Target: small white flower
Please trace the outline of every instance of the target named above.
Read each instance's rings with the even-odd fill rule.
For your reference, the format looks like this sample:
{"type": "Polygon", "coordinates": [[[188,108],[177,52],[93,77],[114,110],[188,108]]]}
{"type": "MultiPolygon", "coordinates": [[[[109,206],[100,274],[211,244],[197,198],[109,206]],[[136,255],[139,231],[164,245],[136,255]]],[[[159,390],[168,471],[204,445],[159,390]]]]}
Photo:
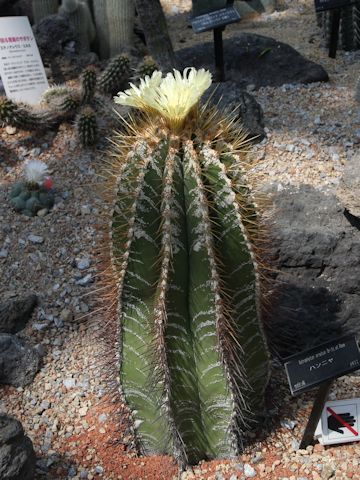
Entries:
{"type": "Polygon", "coordinates": [[[203,69],[198,70],[189,67],[184,70],[183,75],[177,70],[169,73],[163,79],[161,72],[155,71],[151,77],[147,76],[140,83],[139,88],[131,84],[131,88],[124,92],[120,92],[117,97],[114,97],[116,103],[135,107],[147,111],[156,111],[169,121],[172,125],[176,126],[181,125],[183,121],[191,109],[199,100],[202,95],[211,84],[211,73],[203,69]]]}
{"type": "Polygon", "coordinates": [[[48,166],[43,162],[39,160],[30,160],[25,163],[24,168],[24,176],[26,181],[30,183],[37,183],[41,185],[48,173],[48,166]]]}

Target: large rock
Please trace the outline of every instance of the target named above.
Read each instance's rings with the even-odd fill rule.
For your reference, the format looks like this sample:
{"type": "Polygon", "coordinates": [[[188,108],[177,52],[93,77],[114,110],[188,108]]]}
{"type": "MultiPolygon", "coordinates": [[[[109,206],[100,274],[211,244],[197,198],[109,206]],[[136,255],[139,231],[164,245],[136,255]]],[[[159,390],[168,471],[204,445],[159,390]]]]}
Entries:
{"type": "Polygon", "coordinates": [[[13,335],[7,334],[0,334],[0,384],[8,384],[17,387],[22,387],[31,383],[39,369],[40,363],[40,357],[37,351],[20,339],[13,335]]]}
{"type": "Polygon", "coordinates": [[[39,23],[33,26],[33,30],[42,59],[46,62],[58,56],[65,55],[67,51],[71,50],[72,46],[78,41],[76,33],[67,20],[60,15],[49,15],[41,20],[39,23]]]}
{"type": "Polygon", "coordinates": [[[327,195],[308,186],[302,186],[299,190],[289,189],[274,194],[274,236],[272,240],[276,265],[280,272],[275,275],[278,294],[266,324],[272,346],[282,357],[349,333],[360,335],[360,222],[356,223],[346,213],[334,195],[327,195]]]}
{"type": "Polygon", "coordinates": [[[30,295],[20,300],[11,300],[7,302],[0,304],[0,333],[16,333],[24,328],[30,319],[32,314],[34,310],[37,305],[37,295],[30,295]]]}
{"type": "Polygon", "coordinates": [[[345,166],[344,173],[338,189],[337,191],[337,195],[340,200],[342,204],[348,211],[352,215],[360,218],[360,153],[348,160],[345,166]]]}
{"type": "Polygon", "coordinates": [[[36,458],[32,443],[28,437],[24,435],[24,431],[20,422],[4,413],[0,413],[0,476],[1,480],[33,480],[35,473],[35,466],[36,458]]]}
{"type": "MultiPolygon", "coordinates": [[[[322,66],[308,60],[290,46],[268,37],[247,33],[241,33],[234,37],[224,40],[224,51],[225,73],[226,79],[234,81],[243,89],[250,85],[259,88],[265,86],[280,86],[284,84],[306,84],[321,81],[328,81],[328,75],[322,66]]],[[[214,43],[209,42],[180,50],[176,52],[181,63],[185,66],[203,67],[214,71],[214,43]]]]}
{"type": "Polygon", "coordinates": [[[207,101],[210,97],[212,104],[218,105],[220,109],[235,112],[236,117],[242,122],[249,138],[254,138],[255,141],[260,141],[265,137],[263,112],[262,108],[253,96],[237,86],[234,82],[229,81],[217,84],[213,84],[203,97],[203,102],[207,101]]]}

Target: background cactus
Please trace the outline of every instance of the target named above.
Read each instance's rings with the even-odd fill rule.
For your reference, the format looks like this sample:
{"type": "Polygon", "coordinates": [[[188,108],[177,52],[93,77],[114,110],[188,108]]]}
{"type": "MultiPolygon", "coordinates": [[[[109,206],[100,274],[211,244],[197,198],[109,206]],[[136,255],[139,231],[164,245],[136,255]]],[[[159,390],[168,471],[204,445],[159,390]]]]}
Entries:
{"type": "Polygon", "coordinates": [[[75,123],[77,133],[81,143],[84,146],[90,146],[95,144],[97,140],[98,132],[98,128],[95,111],[90,107],[86,105],[79,113],[76,118],[75,123]]]}
{"type": "Polygon", "coordinates": [[[53,125],[53,120],[48,112],[35,111],[34,112],[30,106],[23,104],[18,104],[5,97],[0,97],[0,125],[8,125],[22,129],[29,130],[41,130],[51,128],[53,125]]]}
{"type": "MultiPolygon", "coordinates": [[[[351,50],[355,50],[360,48],[360,0],[351,5],[347,6],[340,9],[339,43],[338,47],[348,51],[351,50]]],[[[326,43],[326,46],[329,46],[331,31],[332,18],[334,13],[333,10],[328,10],[317,14],[318,25],[322,28],[326,43]]]]}
{"type": "Polygon", "coordinates": [[[95,28],[88,3],[78,0],[63,0],[59,12],[67,18],[70,24],[78,34],[80,45],[80,52],[90,52],[90,45],[95,38],[96,34],[95,28]]]}
{"type": "Polygon", "coordinates": [[[127,55],[118,55],[111,60],[106,68],[98,78],[98,90],[103,93],[113,95],[117,93],[126,86],[129,80],[130,74],[130,61],[127,55]]]}
{"type": "Polygon", "coordinates": [[[34,20],[34,23],[37,24],[43,18],[49,15],[56,14],[58,10],[59,6],[59,1],[57,0],[32,0],[32,8],[34,20]]]}
{"type": "Polygon", "coordinates": [[[138,79],[145,77],[146,75],[151,76],[154,71],[158,70],[158,66],[154,59],[150,56],[146,56],[141,64],[140,64],[136,70],[135,78],[138,79]]]}
{"type": "Polygon", "coordinates": [[[114,318],[118,331],[120,354],[120,378],[125,398],[133,412],[134,424],[143,453],[170,453],[176,455],[182,465],[195,463],[204,458],[230,457],[238,454],[247,428],[258,412],[262,410],[269,371],[268,355],[261,324],[261,296],[258,259],[254,242],[259,235],[254,204],[245,180],[244,135],[214,110],[196,106],[198,99],[211,82],[209,72],[186,70],[183,78],[178,71],[162,80],[158,72],[141,82],[139,89],[133,88],[119,95],[118,103],[143,108],[148,113],[123,135],[118,134],[112,162],[109,190],[112,204],[110,254],[117,309],[114,318]]]}
{"type": "Polygon", "coordinates": [[[25,164],[24,173],[25,181],[18,182],[13,185],[10,194],[10,201],[15,210],[29,216],[35,216],[40,210],[45,209],[49,210],[54,204],[54,194],[51,190],[52,182],[50,178],[46,177],[47,173],[47,166],[43,162],[35,160],[25,164]]]}
{"type": "Polygon", "coordinates": [[[133,0],[106,0],[106,9],[108,33],[109,53],[111,57],[119,55],[124,48],[133,44],[133,34],[135,14],[135,6],[133,0]]]}

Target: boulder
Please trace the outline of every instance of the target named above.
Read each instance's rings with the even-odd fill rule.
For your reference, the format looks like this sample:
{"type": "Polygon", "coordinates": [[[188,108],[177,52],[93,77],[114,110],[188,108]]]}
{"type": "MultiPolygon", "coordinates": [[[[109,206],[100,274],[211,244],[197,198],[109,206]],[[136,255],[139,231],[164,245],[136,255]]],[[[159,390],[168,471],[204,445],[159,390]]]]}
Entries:
{"type": "Polygon", "coordinates": [[[272,241],[272,253],[278,273],[273,274],[277,293],[271,310],[266,321],[266,327],[272,349],[282,357],[286,356],[347,334],[360,335],[360,221],[356,222],[347,214],[335,195],[324,193],[309,186],[302,186],[298,189],[290,188],[274,194],[274,223],[271,228],[273,232],[272,241]]]}
{"type": "Polygon", "coordinates": [[[0,304],[0,333],[16,333],[24,328],[30,319],[35,308],[38,300],[36,295],[30,295],[19,300],[11,300],[0,304]]]}
{"type": "Polygon", "coordinates": [[[3,480],[30,480],[34,479],[36,458],[31,440],[24,434],[23,428],[20,422],[14,418],[4,413],[0,413],[0,478],[3,480]]]}
{"type": "Polygon", "coordinates": [[[346,164],[344,170],[343,176],[340,183],[337,191],[337,195],[340,200],[341,204],[345,207],[350,214],[356,217],[360,218],[360,194],[359,196],[360,188],[360,152],[358,154],[349,159],[346,164]]]}
{"type": "Polygon", "coordinates": [[[263,109],[253,96],[237,86],[234,82],[227,81],[217,84],[213,84],[203,97],[202,101],[205,102],[210,98],[211,103],[217,105],[220,109],[234,112],[236,116],[243,124],[249,138],[253,138],[256,143],[260,141],[265,137],[263,109]]]}
{"type": "Polygon", "coordinates": [[[44,18],[37,24],[32,27],[41,56],[44,62],[47,62],[55,57],[63,55],[70,49],[71,51],[71,46],[76,44],[77,40],[77,36],[75,31],[66,19],[60,15],[56,14],[57,15],[50,15],[44,18]]]}
{"type": "Polygon", "coordinates": [[[31,383],[40,367],[40,357],[37,351],[30,346],[23,340],[11,334],[0,334],[0,384],[8,384],[17,387],[22,387],[31,383]]]}
{"type": "MultiPolygon", "coordinates": [[[[227,80],[231,80],[244,90],[250,84],[255,89],[266,86],[278,87],[284,84],[306,84],[314,82],[328,81],[328,75],[323,67],[307,59],[289,45],[264,36],[247,33],[241,33],[234,37],[224,40],[224,53],[225,75],[227,80]]],[[[203,67],[214,72],[214,44],[209,42],[176,51],[177,56],[184,67],[189,65],[199,68],[203,67]]]]}

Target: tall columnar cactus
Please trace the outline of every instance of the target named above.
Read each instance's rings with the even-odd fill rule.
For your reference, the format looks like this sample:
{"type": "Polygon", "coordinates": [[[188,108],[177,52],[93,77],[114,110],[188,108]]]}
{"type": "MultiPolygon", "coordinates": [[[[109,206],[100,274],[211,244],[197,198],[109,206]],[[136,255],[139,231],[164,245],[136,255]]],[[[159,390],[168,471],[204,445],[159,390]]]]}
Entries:
{"type": "Polygon", "coordinates": [[[78,0],[63,0],[59,12],[67,18],[70,24],[78,35],[80,43],[80,52],[90,52],[90,45],[95,37],[96,33],[90,10],[88,4],[78,0]]]}
{"type": "Polygon", "coordinates": [[[260,270],[255,242],[259,234],[254,203],[245,179],[246,155],[244,151],[244,136],[229,119],[223,118],[216,110],[198,106],[198,99],[211,83],[211,75],[203,70],[185,69],[183,76],[177,71],[164,77],[157,72],[118,96],[116,102],[146,111],[125,134],[118,134],[109,176],[112,207],[110,226],[110,258],[117,309],[113,319],[117,331],[122,391],[133,413],[134,427],[143,453],[173,453],[184,466],[205,458],[228,457],[238,454],[245,433],[257,413],[262,410],[269,371],[268,353],[261,325],[262,299],[260,283],[260,270]]]}
{"type": "Polygon", "coordinates": [[[32,0],[32,8],[34,20],[35,25],[36,24],[43,18],[50,15],[55,14],[57,13],[59,5],[59,0],[32,0]]]}
{"type": "Polygon", "coordinates": [[[125,47],[127,47],[133,43],[133,35],[135,12],[134,0],[106,0],[106,10],[108,30],[109,46],[109,51],[110,57],[120,54],[125,47]]]}
{"type": "Polygon", "coordinates": [[[98,52],[101,59],[109,58],[109,47],[108,28],[107,21],[106,4],[106,0],[96,0],[93,4],[95,25],[96,27],[96,43],[98,47],[98,52]]]}
{"type": "MultiPolygon", "coordinates": [[[[339,46],[338,47],[348,51],[351,50],[356,50],[360,48],[360,1],[356,1],[351,5],[340,8],[339,46]]],[[[318,25],[322,28],[327,46],[330,44],[331,29],[334,12],[333,10],[326,10],[328,11],[321,12],[317,14],[318,25]]]]}

